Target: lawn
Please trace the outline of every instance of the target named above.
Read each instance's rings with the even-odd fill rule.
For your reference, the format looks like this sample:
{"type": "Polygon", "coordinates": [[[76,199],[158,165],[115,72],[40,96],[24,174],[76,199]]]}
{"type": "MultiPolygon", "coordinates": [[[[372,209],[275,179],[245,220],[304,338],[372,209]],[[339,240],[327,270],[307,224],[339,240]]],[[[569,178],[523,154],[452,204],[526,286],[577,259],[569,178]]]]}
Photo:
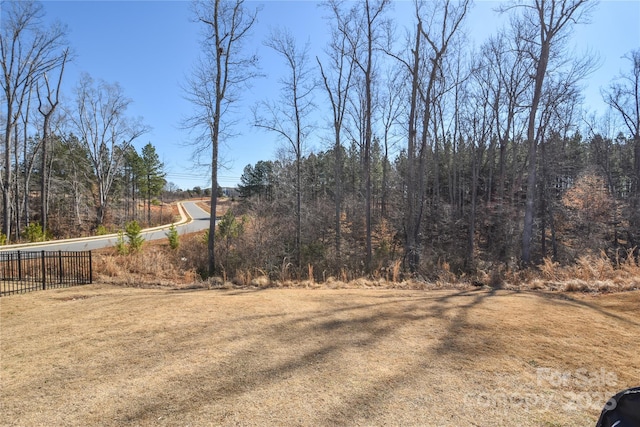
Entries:
{"type": "Polygon", "coordinates": [[[454,426],[593,426],[605,401],[618,390],[640,384],[640,291],[596,295],[577,293],[470,290],[437,290],[423,291],[355,289],[174,290],[129,288],[100,284],[0,298],[0,336],[1,424],[25,426],[55,425],[280,426],[420,426],[431,425],[454,426]]]}

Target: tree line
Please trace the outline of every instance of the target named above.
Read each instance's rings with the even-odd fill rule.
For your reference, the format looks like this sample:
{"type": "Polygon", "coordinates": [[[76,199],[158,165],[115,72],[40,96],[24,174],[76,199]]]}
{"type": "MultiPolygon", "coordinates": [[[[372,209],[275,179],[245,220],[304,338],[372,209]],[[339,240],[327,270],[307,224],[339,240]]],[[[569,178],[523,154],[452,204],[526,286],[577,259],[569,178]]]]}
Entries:
{"type": "MultiPolygon", "coordinates": [[[[408,273],[425,275],[440,265],[463,272],[494,266],[526,267],[548,258],[567,263],[586,253],[604,252],[612,258],[636,252],[640,231],[640,95],[640,49],[628,53],[629,67],[602,89],[603,100],[611,107],[602,117],[581,111],[581,82],[598,64],[592,56],[573,57],[568,50],[572,28],[587,21],[596,4],[586,0],[503,3],[499,12],[510,16],[507,24],[476,48],[471,47],[463,30],[472,6],[470,0],[413,1],[411,19],[402,27],[395,20],[390,0],[347,2],[331,0],[323,3],[329,37],[323,55],[311,59],[309,44],[298,41],[286,27],[274,28],[263,43],[264,51],[279,57],[285,67],[278,99],[266,99],[253,106],[250,124],[282,139],[283,147],[278,158],[247,166],[242,178],[243,209],[248,222],[232,238],[224,235],[225,256],[216,258],[216,232],[207,233],[209,275],[241,267],[271,270],[289,266],[337,274],[343,270],[366,274],[400,264],[408,273]],[[328,117],[326,127],[313,127],[314,117],[328,117]],[[242,256],[229,256],[235,240],[242,256]],[[309,150],[319,139],[325,142],[321,149],[309,150]]],[[[132,145],[149,130],[141,120],[126,115],[130,100],[119,85],[81,76],[70,105],[60,103],[60,87],[66,63],[74,58],[62,24],[44,25],[41,5],[30,1],[8,3],[2,16],[2,159],[2,233],[14,241],[34,222],[58,237],[76,228],[95,229],[106,223],[121,224],[132,218],[151,220],[151,207],[165,183],[161,164],[151,143],[138,154],[132,145]]],[[[210,156],[212,189],[217,187],[219,141],[233,137],[239,123],[236,106],[260,72],[260,57],[248,50],[260,10],[248,8],[243,0],[197,0],[192,3],[194,21],[203,28],[202,54],[183,87],[194,108],[184,125],[193,129],[197,150],[210,156]]],[[[216,211],[218,191],[210,192],[212,212],[216,211]]]]}
{"type": "Polygon", "coordinates": [[[45,24],[42,4],[32,1],[19,2],[3,2],[0,53],[2,57],[2,101],[4,106],[0,119],[3,128],[1,185],[2,191],[2,240],[19,241],[27,230],[37,227],[43,235],[51,237],[67,237],[106,229],[105,225],[121,226],[130,219],[151,222],[151,203],[160,195],[165,183],[163,165],[150,142],[138,153],[132,144],[150,130],[141,120],[127,115],[127,109],[131,102],[119,84],[96,80],[84,73],[75,86],[73,101],[65,105],[62,101],[61,90],[65,66],[75,58],[66,38],[68,29],[61,23],[45,24]]]}
{"type": "MultiPolygon", "coordinates": [[[[242,179],[243,210],[255,223],[245,228],[253,243],[241,245],[257,269],[276,269],[286,261],[302,271],[313,265],[333,275],[344,269],[370,274],[400,261],[406,272],[425,275],[441,264],[460,272],[495,268],[528,267],[547,258],[570,263],[582,255],[605,253],[613,259],[637,252],[640,229],[640,120],[639,113],[640,49],[628,53],[629,67],[601,91],[609,111],[600,117],[581,110],[581,83],[598,65],[594,55],[571,56],[568,48],[573,27],[587,23],[597,4],[585,0],[502,3],[499,13],[507,14],[510,21],[477,48],[472,48],[463,30],[471,8],[471,1],[413,1],[413,22],[402,28],[393,20],[392,1],[370,0],[355,3],[332,0],[323,3],[330,38],[322,57],[310,58],[309,45],[296,40],[286,28],[275,28],[262,45],[281,59],[287,72],[280,78],[280,98],[261,102],[253,108],[253,125],[279,137],[284,143],[279,159],[246,166],[242,179]],[[320,114],[328,118],[324,131],[312,128],[312,119],[320,114]],[[323,149],[308,149],[318,138],[326,141],[323,149]]],[[[246,11],[244,1],[196,1],[200,22],[210,30],[206,41],[217,40],[202,51],[209,62],[200,64],[198,76],[209,76],[211,91],[193,91],[194,100],[210,108],[198,123],[212,145],[215,166],[218,138],[205,117],[220,120],[217,130],[234,120],[214,112],[211,106],[233,104],[247,84],[245,79],[227,79],[235,94],[229,97],[215,85],[232,74],[249,78],[258,74],[251,56],[237,46],[247,42],[257,11],[246,11]],[[238,31],[220,30],[222,22],[238,31]]],[[[210,248],[209,273],[229,268],[215,262],[215,254],[210,248]]],[[[211,249],[216,233],[209,234],[211,249]]]]}

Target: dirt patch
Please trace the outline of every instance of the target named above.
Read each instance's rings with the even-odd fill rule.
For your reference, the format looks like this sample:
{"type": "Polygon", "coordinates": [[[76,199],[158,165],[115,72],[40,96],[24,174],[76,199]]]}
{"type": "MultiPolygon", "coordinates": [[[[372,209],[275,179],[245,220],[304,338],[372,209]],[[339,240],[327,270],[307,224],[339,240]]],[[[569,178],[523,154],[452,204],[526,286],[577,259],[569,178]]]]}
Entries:
{"type": "Polygon", "coordinates": [[[332,290],[328,289],[204,290],[126,289],[103,284],[5,297],[0,300],[1,407],[3,425],[290,425],[315,426],[376,425],[459,425],[593,426],[605,401],[618,390],[640,384],[640,342],[640,291],[601,295],[474,290],[332,290]]]}

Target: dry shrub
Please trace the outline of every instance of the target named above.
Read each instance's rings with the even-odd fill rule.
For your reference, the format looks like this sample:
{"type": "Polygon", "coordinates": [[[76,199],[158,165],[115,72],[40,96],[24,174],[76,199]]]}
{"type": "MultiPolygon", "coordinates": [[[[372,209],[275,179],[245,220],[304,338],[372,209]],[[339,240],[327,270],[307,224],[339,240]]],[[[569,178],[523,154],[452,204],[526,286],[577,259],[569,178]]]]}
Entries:
{"type": "Polygon", "coordinates": [[[170,250],[166,244],[147,244],[140,253],[125,255],[119,255],[112,249],[100,251],[94,258],[94,271],[98,279],[107,282],[132,286],[155,286],[180,287],[200,282],[202,275],[198,272],[206,262],[206,250],[203,256],[202,244],[199,237],[188,236],[182,242],[178,251],[170,250]]]}
{"type": "Polygon", "coordinates": [[[195,271],[191,270],[186,270],[182,272],[182,280],[181,282],[186,284],[198,282],[201,277],[195,271]]]}
{"type": "Polygon", "coordinates": [[[531,289],[535,291],[543,289],[545,289],[545,283],[543,280],[537,279],[535,279],[530,282],[529,283],[529,289],[531,289]]]}
{"type": "Polygon", "coordinates": [[[619,252],[616,252],[616,265],[619,270],[630,276],[640,277],[640,259],[636,259],[634,254],[638,250],[637,248],[627,249],[624,259],[621,262],[619,252]]]}
{"type": "Polygon", "coordinates": [[[504,284],[505,278],[509,272],[508,268],[501,266],[492,270],[490,274],[489,281],[488,285],[493,288],[502,288],[504,284]]]}
{"type": "Polygon", "coordinates": [[[589,291],[589,284],[586,282],[580,279],[575,278],[566,282],[565,282],[563,291],[568,292],[580,292],[589,291]]]}
{"type": "Polygon", "coordinates": [[[293,288],[297,288],[301,287],[301,282],[297,280],[286,280],[282,281],[276,281],[275,284],[276,287],[289,289],[293,288]]]}
{"type": "Polygon", "coordinates": [[[603,252],[599,257],[591,256],[583,256],[578,259],[576,264],[567,268],[567,272],[573,277],[585,280],[601,280],[615,276],[616,273],[613,265],[603,252]]]}
{"type": "Polygon", "coordinates": [[[590,255],[585,255],[579,258],[574,264],[563,266],[547,258],[543,259],[543,264],[539,266],[538,270],[532,269],[521,270],[511,274],[510,288],[537,290],[542,289],[553,291],[557,290],[569,292],[615,292],[632,290],[640,288],[640,270],[631,250],[624,259],[617,258],[613,263],[603,251],[598,256],[590,255]]]}
{"type": "Polygon", "coordinates": [[[299,282],[299,287],[301,287],[307,289],[319,289],[324,287],[323,285],[315,282],[315,280],[303,280],[299,282]]]}
{"type": "Polygon", "coordinates": [[[437,267],[436,276],[437,274],[437,282],[452,283],[456,283],[458,280],[458,276],[451,271],[450,264],[446,261],[439,261],[437,267]]]}
{"type": "Polygon", "coordinates": [[[488,285],[486,286],[491,286],[491,277],[486,271],[481,269],[477,269],[477,270],[472,281],[473,282],[477,284],[488,285]]]}
{"type": "Polygon", "coordinates": [[[402,261],[400,260],[395,260],[392,267],[392,282],[398,282],[400,278],[400,276],[402,261]]]}
{"type": "Polygon", "coordinates": [[[597,292],[601,292],[604,293],[609,292],[616,289],[615,285],[611,281],[607,280],[608,281],[599,281],[593,284],[597,292]]]}
{"type": "Polygon", "coordinates": [[[247,287],[251,287],[266,288],[272,286],[272,282],[267,273],[262,270],[258,269],[253,270],[251,269],[247,269],[245,270],[238,270],[233,280],[233,283],[238,286],[247,287]]]}
{"type": "Polygon", "coordinates": [[[308,281],[312,283],[316,282],[315,281],[313,273],[313,265],[311,264],[309,264],[307,265],[308,269],[308,281]]]}
{"type": "Polygon", "coordinates": [[[332,276],[328,277],[324,284],[325,287],[329,289],[341,289],[345,288],[345,281],[337,280],[335,277],[332,276]]]}
{"type": "Polygon", "coordinates": [[[205,244],[203,241],[203,233],[194,233],[192,234],[180,237],[180,245],[178,249],[177,258],[180,261],[182,270],[192,270],[200,273],[199,276],[202,277],[203,270],[207,264],[207,249],[205,244]]]}
{"type": "Polygon", "coordinates": [[[251,283],[253,276],[250,270],[239,270],[237,271],[236,271],[235,275],[232,281],[235,284],[241,286],[247,286],[251,283]]]}
{"type": "Polygon", "coordinates": [[[270,279],[267,274],[263,274],[259,276],[252,279],[250,283],[252,287],[253,286],[261,288],[267,288],[272,286],[272,283],[270,279]]]}
{"type": "MultiPolygon", "coordinates": [[[[588,290],[598,292],[602,292],[616,290],[625,290],[637,285],[638,278],[640,278],[640,270],[633,256],[628,256],[621,264],[618,259],[614,265],[604,252],[601,252],[599,256],[591,256],[589,255],[580,257],[575,264],[556,269],[556,279],[568,282],[577,280],[591,285],[585,286],[580,286],[582,291],[588,290]]],[[[576,287],[571,285],[570,288],[576,287]]]]}
{"type": "Polygon", "coordinates": [[[93,257],[93,269],[96,274],[100,276],[111,277],[116,277],[122,274],[122,269],[118,261],[119,257],[99,253],[93,257]]]}
{"type": "Polygon", "coordinates": [[[370,281],[364,278],[358,278],[354,280],[351,280],[348,284],[350,288],[365,289],[372,287],[370,281]]]}
{"type": "Polygon", "coordinates": [[[287,257],[284,257],[282,261],[279,273],[279,280],[283,282],[287,281],[292,279],[292,275],[291,273],[293,265],[291,262],[289,262],[287,257]]]}
{"type": "Polygon", "coordinates": [[[379,280],[383,280],[386,282],[394,282],[392,283],[400,282],[402,277],[402,261],[397,259],[391,262],[387,267],[381,267],[373,271],[371,275],[373,279],[379,280]]]}
{"type": "Polygon", "coordinates": [[[476,284],[481,284],[496,289],[500,289],[504,287],[506,282],[511,281],[513,282],[513,274],[508,265],[501,263],[496,263],[479,260],[477,263],[475,275],[474,275],[469,279],[476,284]]]}
{"type": "Polygon", "coordinates": [[[559,263],[552,261],[552,259],[546,256],[543,260],[543,264],[539,266],[541,272],[544,279],[549,280],[558,280],[558,271],[560,266],[559,263]]]}
{"type": "Polygon", "coordinates": [[[500,288],[511,290],[516,290],[529,289],[529,284],[538,278],[539,272],[532,269],[524,269],[520,270],[516,269],[507,268],[501,273],[500,284],[500,288]]]}

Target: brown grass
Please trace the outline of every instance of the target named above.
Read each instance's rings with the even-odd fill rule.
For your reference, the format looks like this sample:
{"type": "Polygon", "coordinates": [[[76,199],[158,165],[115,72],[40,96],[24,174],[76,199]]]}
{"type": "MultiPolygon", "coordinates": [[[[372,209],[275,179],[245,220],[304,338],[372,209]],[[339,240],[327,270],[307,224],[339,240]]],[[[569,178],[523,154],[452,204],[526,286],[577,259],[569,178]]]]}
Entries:
{"type": "Polygon", "coordinates": [[[118,425],[252,425],[348,426],[353,425],[460,425],[579,426],[593,425],[603,404],[617,390],[640,384],[640,323],[637,316],[640,291],[602,295],[478,290],[433,290],[429,291],[296,289],[236,290],[179,290],[126,288],[102,284],[5,297],[0,300],[2,425],[118,425]]]}

